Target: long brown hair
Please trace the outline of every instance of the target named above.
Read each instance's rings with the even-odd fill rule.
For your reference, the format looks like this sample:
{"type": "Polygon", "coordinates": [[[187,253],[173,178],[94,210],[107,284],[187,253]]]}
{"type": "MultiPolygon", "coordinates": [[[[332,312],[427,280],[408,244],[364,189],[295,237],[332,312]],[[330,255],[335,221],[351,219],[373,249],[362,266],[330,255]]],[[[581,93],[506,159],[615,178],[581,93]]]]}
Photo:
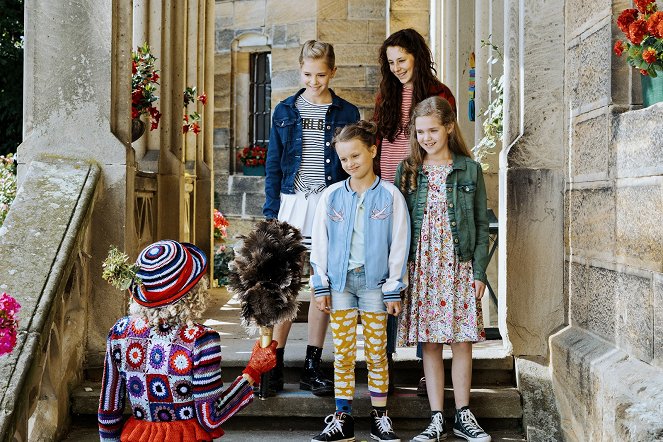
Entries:
{"type": "Polygon", "coordinates": [[[400,182],[400,190],[404,193],[408,193],[414,191],[417,187],[417,178],[418,172],[423,164],[426,152],[419,144],[417,140],[416,127],[416,121],[417,117],[432,116],[436,117],[441,124],[446,127],[453,124],[453,128],[448,137],[448,144],[450,151],[455,154],[472,158],[472,155],[462,135],[453,109],[448,101],[438,96],[432,96],[419,103],[414,107],[410,123],[410,153],[407,158],[403,161],[403,170],[400,182]]]}
{"type": "Polygon", "coordinates": [[[378,125],[378,138],[387,138],[392,143],[400,130],[406,131],[408,127],[402,127],[400,114],[401,110],[403,85],[400,81],[390,70],[386,52],[388,47],[400,47],[414,57],[414,66],[412,79],[413,87],[412,103],[417,103],[428,97],[432,87],[440,86],[441,82],[437,79],[431,52],[424,39],[416,30],[409,28],[395,32],[386,39],[379,50],[379,60],[382,79],[380,85],[379,98],[376,103],[374,119],[378,125]]]}

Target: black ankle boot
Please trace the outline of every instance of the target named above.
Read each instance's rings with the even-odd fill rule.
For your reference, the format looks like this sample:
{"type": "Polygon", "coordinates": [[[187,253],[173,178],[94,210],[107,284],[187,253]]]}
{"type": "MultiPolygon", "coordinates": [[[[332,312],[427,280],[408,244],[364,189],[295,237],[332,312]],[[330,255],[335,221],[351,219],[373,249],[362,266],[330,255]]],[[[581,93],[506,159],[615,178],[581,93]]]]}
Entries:
{"type": "Polygon", "coordinates": [[[333,382],[324,376],[320,369],[320,361],[322,353],[322,348],[308,345],[307,348],[305,363],[303,372],[300,381],[300,389],[310,391],[317,396],[332,396],[334,392],[333,382]]]}
{"type": "Polygon", "coordinates": [[[275,368],[271,370],[270,383],[270,390],[274,390],[275,392],[279,392],[283,391],[284,385],[284,348],[277,348],[275,353],[276,357],[276,364],[275,368]]]}
{"type": "MultiPolygon", "coordinates": [[[[283,373],[284,367],[284,348],[276,348],[276,364],[275,368],[266,373],[268,380],[268,397],[273,397],[279,392],[283,391],[284,387],[284,377],[283,373]]],[[[259,387],[255,385],[254,390],[255,394],[259,391],[259,387]]]]}

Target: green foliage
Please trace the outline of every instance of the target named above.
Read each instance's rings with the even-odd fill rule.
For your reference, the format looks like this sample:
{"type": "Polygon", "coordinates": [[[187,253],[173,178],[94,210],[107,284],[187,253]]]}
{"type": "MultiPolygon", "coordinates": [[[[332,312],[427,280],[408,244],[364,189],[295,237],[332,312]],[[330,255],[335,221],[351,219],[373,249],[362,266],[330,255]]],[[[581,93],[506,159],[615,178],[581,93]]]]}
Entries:
{"type": "Polygon", "coordinates": [[[234,258],[234,250],[228,246],[223,245],[218,248],[214,255],[214,275],[218,282],[218,286],[224,286],[228,284],[230,271],[229,268],[229,264],[234,258]]]}
{"type": "Polygon", "coordinates": [[[22,139],[23,51],[23,34],[24,0],[0,0],[0,155],[15,152],[22,139]]]}
{"type": "Polygon", "coordinates": [[[137,265],[128,263],[129,257],[114,246],[111,246],[107,258],[103,261],[102,266],[103,270],[102,274],[102,278],[118,289],[123,290],[127,290],[135,280],[139,284],[140,280],[136,275],[138,269],[137,265]]]}
{"type": "MultiPolygon", "coordinates": [[[[501,142],[503,134],[503,118],[504,96],[503,92],[504,82],[504,74],[497,78],[488,77],[488,85],[493,92],[493,99],[483,113],[485,117],[482,124],[484,135],[477,145],[472,148],[475,160],[481,163],[484,170],[488,169],[488,165],[485,161],[486,156],[494,153],[498,142],[501,142]]],[[[488,59],[488,64],[493,64],[499,61],[503,61],[503,57],[498,47],[489,41],[481,40],[482,48],[488,46],[496,53],[498,58],[492,57],[488,59]]]]}
{"type": "Polygon", "coordinates": [[[12,154],[10,154],[6,157],[0,156],[0,227],[3,224],[12,203],[16,195],[16,166],[12,154]]]}

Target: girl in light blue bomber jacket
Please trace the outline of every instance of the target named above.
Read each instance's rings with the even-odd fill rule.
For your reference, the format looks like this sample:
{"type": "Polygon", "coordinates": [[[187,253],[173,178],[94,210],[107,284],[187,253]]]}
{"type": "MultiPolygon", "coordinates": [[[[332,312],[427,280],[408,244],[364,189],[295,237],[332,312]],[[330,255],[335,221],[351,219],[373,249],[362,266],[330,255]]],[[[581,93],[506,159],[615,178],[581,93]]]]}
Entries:
{"type": "Polygon", "coordinates": [[[333,142],[342,166],[351,177],[329,187],[322,193],[313,222],[311,263],[315,272],[310,280],[318,309],[330,315],[335,354],[334,365],[336,412],[325,418],[326,428],[311,441],[337,441],[354,440],[354,422],[352,416],[352,403],[355,387],[356,333],[358,315],[360,314],[364,329],[366,361],[368,368],[368,387],[373,408],[371,415],[371,438],[380,441],[400,441],[394,433],[386,409],[389,377],[386,350],[386,326],[388,314],[399,315],[401,308],[400,292],[407,286],[403,281],[405,273],[410,240],[409,217],[405,200],[399,190],[392,184],[381,180],[373,171],[373,161],[377,152],[375,141],[376,125],[362,120],[338,131],[333,142]]]}

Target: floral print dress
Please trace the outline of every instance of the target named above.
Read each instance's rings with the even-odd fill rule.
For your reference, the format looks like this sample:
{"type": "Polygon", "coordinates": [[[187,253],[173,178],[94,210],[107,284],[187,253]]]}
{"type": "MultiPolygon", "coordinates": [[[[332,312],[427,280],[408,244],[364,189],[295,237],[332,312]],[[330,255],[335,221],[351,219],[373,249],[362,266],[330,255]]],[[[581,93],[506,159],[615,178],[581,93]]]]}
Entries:
{"type": "Polygon", "coordinates": [[[446,178],[452,169],[452,165],[431,166],[425,164],[422,169],[428,177],[428,196],[418,243],[415,261],[409,263],[409,285],[405,295],[403,310],[399,323],[399,346],[410,346],[422,342],[443,343],[476,342],[485,340],[485,335],[480,302],[476,300],[473,285],[473,270],[471,261],[461,262],[455,253],[447,209],[446,188],[446,178]]]}

